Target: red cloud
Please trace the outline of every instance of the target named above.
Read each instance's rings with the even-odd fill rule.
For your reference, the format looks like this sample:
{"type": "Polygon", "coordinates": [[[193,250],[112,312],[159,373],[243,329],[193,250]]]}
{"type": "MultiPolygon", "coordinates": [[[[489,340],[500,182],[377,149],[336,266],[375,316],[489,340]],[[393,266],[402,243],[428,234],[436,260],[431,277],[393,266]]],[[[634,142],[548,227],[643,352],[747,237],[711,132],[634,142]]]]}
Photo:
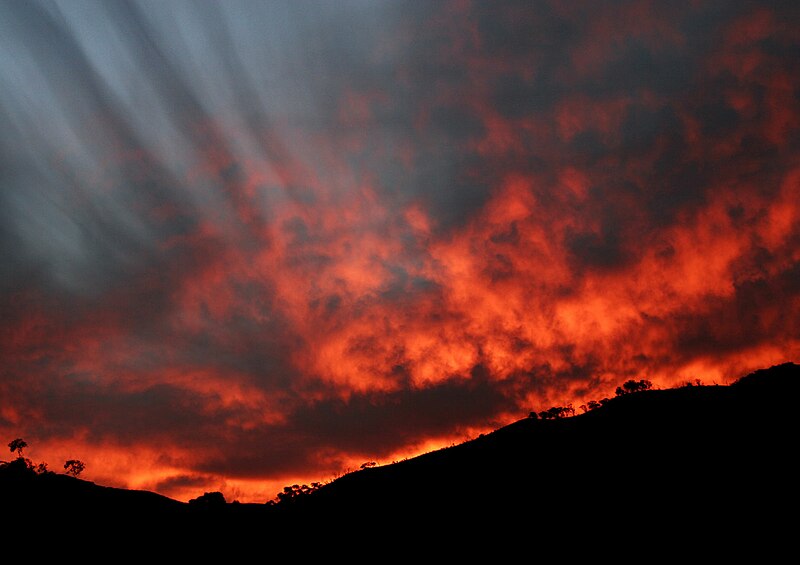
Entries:
{"type": "Polygon", "coordinates": [[[694,378],[720,382],[799,355],[800,169],[796,155],[798,69],[789,49],[799,38],[771,11],[664,10],[656,2],[627,2],[613,10],[529,9],[528,2],[495,11],[465,2],[409,11],[362,60],[344,57],[360,43],[318,54],[328,65],[345,60],[338,72],[308,79],[314,107],[298,113],[295,100],[281,100],[291,112],[267,120],[257,107],[203,114],[195,102],[178,119],[187,159],[178,163],[137,146],[134,135],[117,136],[99,170],[82,178],[84,195],[103,194],[102,204],[134,201],[137,253],[115,253],[126,230],[105,230],[106,210],[90,199],[70,202],[96,234],[97,259],[83,294],[66,290],[45,276],[13,279],[0,307],[0,350],[2,357],[0,432],[28,440],[34,459],[86,461],[86,477],[107,484],[149,488],[186,500],[206,490],[224,490],[228,499],[263,501],[285,484],[321,479],[379,456],[386,462],[467,437],[544,406],[602,398],[627,378],[646,378],[663,387],[694,378]]]}

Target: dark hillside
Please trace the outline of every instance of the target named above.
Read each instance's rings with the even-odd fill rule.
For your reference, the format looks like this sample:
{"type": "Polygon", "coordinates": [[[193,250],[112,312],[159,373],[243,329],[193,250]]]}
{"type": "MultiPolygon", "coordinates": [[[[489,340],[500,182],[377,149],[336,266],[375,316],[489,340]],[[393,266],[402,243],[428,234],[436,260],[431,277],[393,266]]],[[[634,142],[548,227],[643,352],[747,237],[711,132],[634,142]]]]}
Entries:
{"type": "Polygon", "coordinates": [[[618,527],[675,526],[682,528],[737,527],[755,520],[760,523],[783,511],[796,512],[798,466],[794,455],[798,441],[795,402],[800,391],[800,365],[786,364],[751,375],[730,386],[695,386],[666,390],[651,390],[614,398],[606,405],[579,416],[555,420],[521,420],[473,441],[389,466],[363,470],[341,478],[295,505],[305,521],[315,514],[322,523],[334,523],[345,515],[354,520],[364,519],[373,524],[386,524],[412,513],[417,524],[433,527],[444,522],[466,530],[518,526],[521,515],[530,527],[543,528],[564,521],[602,528],[604,524],[595,522],[597,512],[613,510],[618,527]]]}
{"type": "MultiPolygon", "coordinates": [[[[765,529],[778,542],[794,527],[798,501],[797,424],[796,400],[800,397],[800,365],[786,364],[753,373],[728,386],[689,386],[666,390],[647,390],[615,397],[602,406],[579,416],[551,420],[523,419],[474,440],[391,465],[370,468],[345,475],[313,492],[273,506],[245,504],[184,504],[152,493],[107,488],[63,475],[34,473],[18,461],[0,468],[0,489],[5,515],[18,530],[30,530],[31,524],[110,531],[120,539],[179,540],[188,547],[219,547],[235,539],[238,549],[267,540],[306,539],[370,540],[374,543],[393,545],[424,539],[450,544],[452,540],[483,545],[520,534],[543,547],[561,543],[567,530],[596,541],[621,534],[642,542],[659,536],[680,539],[689,532],[751,537],[765,529]]],[[[301,543],[297,548],[309,552],[313,547],[301,543]]]]}

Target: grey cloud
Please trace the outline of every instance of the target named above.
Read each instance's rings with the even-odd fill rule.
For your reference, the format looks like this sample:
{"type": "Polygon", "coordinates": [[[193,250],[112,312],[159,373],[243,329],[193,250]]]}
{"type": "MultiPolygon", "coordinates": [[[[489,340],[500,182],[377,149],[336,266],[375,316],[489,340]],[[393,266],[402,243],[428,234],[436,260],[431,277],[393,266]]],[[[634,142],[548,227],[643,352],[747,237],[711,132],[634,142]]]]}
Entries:
{"type": "Polygon", "coordinates": [[[539,114],[553,110],[554,105],[568,90],[551,79],[536,78],[528,81],[516,74],[501,78],[493,92],[493,105],[505,116],[512,119],[539,114]]]}
{"type": "Polygon", "coordinates": [[[14,166],[3,188],[3,223],[23,243],[17,250],[18,260],[45,268],[51,284],[79,291],[92,291],[109,276],[130,274],[131,269],[147,261],[154,239],[154,227],[135,207],[153,203],[180,202],[171,191],[163,189],[174,182],[173,176],[154,159],[148,159],[149,152],[133,130],[128,116],[63,19],[56,10],[42,8],[33,1],[4,6],[6,29],[4,44],[10,55],[0,60],[0,64],[15,81],[5,81],[0,92],[0,107],[14,122],[14,129],[4,129],[2,146],[10,148],[14,159],[14,166]],[[141,151],[141,170],[108,171],[106,162],[113,157],[106,148],[119,142],[128,149],[141,151]],[[130,182],[147,170],[146,179],[130,182]]]}
{"type": "Polygon", "coordinates": [[[764,344],[780,345],[785,335],[796,335],[800,328],[790,311],[780,306],[795,301],[800,294],[800,263],[793,263],[773,276],[751,277],[736,284],[734,294],[728,298],[714,298],[703,312],[687,312],[678,314],[669,322],[675,325],[671,334],[675,336],[676,351],[687,358],[699,355],[723,356],[727,353],[745,350],[764,344]]]}
{"type": "Polygon", "coordinates": [[[202,475],[177,475],[157,482],[152,488],[156,492],[170,492],[177,489],[188,488],[193,488],[202,489],[214,481],[214,477],[202,475]]]}
{"type": "Polygon", "coordinates": [[[85,429],[99,442],[106,438],[112,438],[123,443],[135,444],[143,440],[157,444],[162,442],[177,443],[183,445],[201,445],[216,436],[214,422],[224,420],[225,414],[208,412],[208,398],[198,393],[166,384],[159,384],[133,393],[116,387],[94,386],[79,375],[66,375],[64,384],[59,387],[52,387],[42,395],[40,406],[49,419],[45,425],[53,428],[47,430],[47,434],[56,437],[63,436],[70,437],[76,430],[85,429]]]}
{"type": "Polygon", "coordinates": [[[254,474],[271,473],[280,474],[321,465],[314,454],[360,453],[365,457],[382,458],[423,438],[450,433],[454,428],[497,424],[496,413],[515,408],[512,382],[506,383],[507,390],[493,382],[483,368],[475,366],[471,379],[451,381],[423,389],[404,389],[394,393],[378,395],[354,395],[348,400],[331,399],[300,405],[292,413],[286,425],[244,433],[228,449],[225,459],[208,461],[202,467],[205,472],[254,474]]]}
{"type": "Polygon", "coordinates": [[[597,72],[598,79],[585,85],[586,90],[601,96],[607,96],[615,94],[632,95],[645,89],[649,89],[663,95],[681,96],[695,79],[696,65],[701,59],[696,59],[698,53],[693,53],[672,45],[656,52],[651,48],[634,39],[628,39],[616,51],[601,72],[597,72]]]}

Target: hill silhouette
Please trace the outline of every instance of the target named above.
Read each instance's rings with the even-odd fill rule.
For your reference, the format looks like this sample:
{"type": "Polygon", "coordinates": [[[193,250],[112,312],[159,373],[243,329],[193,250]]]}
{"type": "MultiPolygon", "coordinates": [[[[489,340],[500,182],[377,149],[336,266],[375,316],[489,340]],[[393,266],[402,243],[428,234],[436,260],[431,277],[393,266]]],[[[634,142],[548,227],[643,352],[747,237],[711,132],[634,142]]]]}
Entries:
{"type": "Polygon", "coordinates": [[[179,540],[187,545],[237,539],[237,546],[323,538],[360,540],[397,549],[424,538],[469,554],[471,548],[530,543],[542,551],[564,543],[565,535],[588,551],[602,541],[622,544],[659,543],[665,548],[702,533],[703,539],[731,543],[770,537],[772,548],[795,535],[798,497],[797,410],[800,388],[800,365],[787,363],[749,374],[730,385],[690,386],[620,395],[581,415],[549,420],[525,418],[468,442],[389,465],[362,469],[275,505],[226,503],[212,493],[185,504],[153,493],[109,488],[64,475],[38,474],[18,463],[0,468],[0,496],[12,525],[22,527],[43,516],[62,517],[61,528],[71,525],[83,531],[112,526],[120,538],[179,540]]]}

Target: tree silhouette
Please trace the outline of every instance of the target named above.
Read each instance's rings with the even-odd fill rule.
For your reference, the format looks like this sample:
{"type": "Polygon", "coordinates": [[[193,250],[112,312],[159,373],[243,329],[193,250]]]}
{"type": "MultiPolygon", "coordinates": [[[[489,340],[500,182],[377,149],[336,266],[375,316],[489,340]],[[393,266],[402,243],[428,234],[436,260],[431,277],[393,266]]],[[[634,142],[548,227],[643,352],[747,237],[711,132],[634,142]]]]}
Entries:
{"type": "Polygon", "coordinates": [[[23,449],[29,446],[22,438],[17,438],[13,440],[7,445],[12,453],[16,452],[18,458],[23,458],[23,449]]]}
{"type": "Polygon", "coordinates": [[[596,409],[606,404],[609,400],[607,397],[599,401],[597,400],[591,400],[586,403],[579,406],[580,409],[585,413],[596,409]]]}
{"type": "Polygon", "coordinates": [[[71,459],[66,461],[64,465],[65,473],[77,477],[85,469],[85,465],[82,461],[78,460],[71,459]]]}
{"type": "Polygon", "coordinates": [[[323,485],[319,482],[313,482],[309,485],[305,484],[301,485],[296,484],[284,487],[283,492],[278,493],[277,496],[278,503],[290,501],[317,491],[323,485]]]}
{"type": "Polygon", "coordinates": [[[551,409],[540,411],[539,414],[540,419],[545,420],[553,419],[555,418],[555,414],[553,412],[553,408],[549,408],[551,409]]]}
{"type": "Polygon", "coordinates": [[[571,403],[566,406],[554,406],[544,411],[539,412],[539,417],[544,420],[564,418],[568,416],[575,416],[575,411],[571,403]]]}

